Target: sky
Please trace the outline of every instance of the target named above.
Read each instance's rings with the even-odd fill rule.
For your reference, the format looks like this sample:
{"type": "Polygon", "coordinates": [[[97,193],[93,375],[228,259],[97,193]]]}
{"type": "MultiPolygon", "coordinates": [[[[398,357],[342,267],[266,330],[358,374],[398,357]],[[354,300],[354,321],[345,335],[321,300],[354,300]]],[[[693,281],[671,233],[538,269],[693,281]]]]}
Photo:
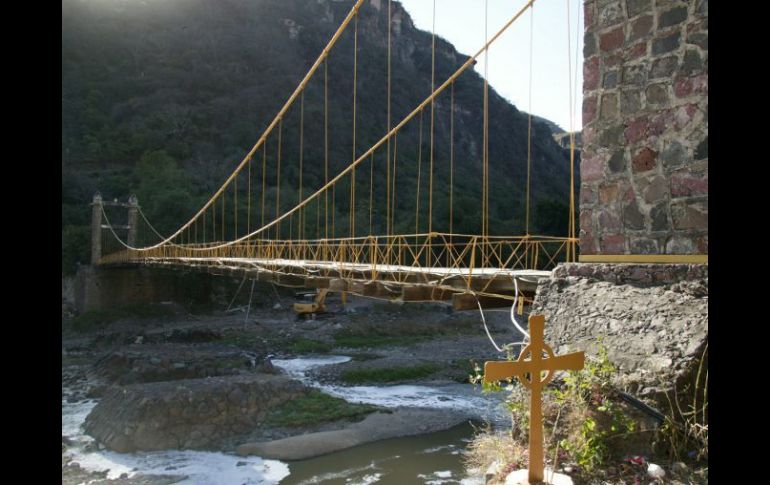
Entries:
{"type": "MultiPolygon", "coordinates": [[[[583,19],[582,0],[536,0],[532,9],[519,17],[489,49],[488,82],[495,90],[519,109],[551,120],[566,130],[581,129],[583,19]],[[570,124],[570,97],[571,93],[574,118],[570,124]],[[530,44],[532,48],[532,68],[530,71],[530,44]],[[571,61],[572,90],[570,88],[570,57],[571,61]],[[533,90],[530,105],[530,83],[533,90]]],[[[429,32],[433,30],[433,15],[435,2],[435,33],[451,43],[460,53],[474,55],[485,43],[485,3],[487,4],[488,34],[490,38],[526,4],[527,0],[400,0],[418,28],[429,32]]],[[[484,54],[474,68],[480,75],[484,75],[484,54]]]]}

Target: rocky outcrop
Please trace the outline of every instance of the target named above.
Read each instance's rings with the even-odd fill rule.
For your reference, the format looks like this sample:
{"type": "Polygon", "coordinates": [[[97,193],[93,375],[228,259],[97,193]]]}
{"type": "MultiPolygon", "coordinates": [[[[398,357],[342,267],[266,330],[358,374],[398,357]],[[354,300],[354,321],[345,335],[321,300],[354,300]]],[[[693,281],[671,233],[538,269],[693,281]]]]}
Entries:
{"type": "Polygon", "coordinates": [[[108,353],[94,365],[94,374],[112,383],[123,385],[150,382],[190,379],[250,372],[264,362],[264,355],[259,355],[230,346],[213,344],[186,345],[180,344],[144,345],[134,345],[108,353]]]}
{"type": "Polygon", "coordinates": [[[539,286],[532,309],[532,314],[543,314],[546,318],[546,339],[557,353],[572,349],[582,349],[595,354],[600,342],[607,348],[610,360],[620,368],[623,380],[618,384],[639,395],[651,397],[675,384],[680,387],[690,380],[702,357],[708,341],[708,265],[690,265],[582,264],[560,264],[554,271],[550,279],[539,286]]]}
{"type": "Polygon", "coordinates": [[[298,382],[282,376],[255,374],[142,384],[110,388],[85,420],[85,431],[109,449],[119,452],[130,452],[140,450],[183,449],[211,449],[219,447],[228,440],[248,433],[258,426],[268,411],[304,393],[304,387],[298,382]]]}

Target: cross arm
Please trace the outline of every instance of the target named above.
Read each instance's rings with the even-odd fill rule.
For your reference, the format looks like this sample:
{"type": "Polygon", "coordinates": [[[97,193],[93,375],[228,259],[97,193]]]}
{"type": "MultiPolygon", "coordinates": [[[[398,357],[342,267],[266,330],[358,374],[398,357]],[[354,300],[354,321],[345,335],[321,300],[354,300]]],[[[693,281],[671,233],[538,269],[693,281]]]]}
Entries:
{"type": "Polygon", "coordinates": [[[490,361],[485,363],[484,370],[484,382],[494,382],[525,373],[532,373],[536,371],[578,370],[583,368],[585,359],[584,352],[578,352],[535,361],[530,360],[522,361],[490,361]]]}

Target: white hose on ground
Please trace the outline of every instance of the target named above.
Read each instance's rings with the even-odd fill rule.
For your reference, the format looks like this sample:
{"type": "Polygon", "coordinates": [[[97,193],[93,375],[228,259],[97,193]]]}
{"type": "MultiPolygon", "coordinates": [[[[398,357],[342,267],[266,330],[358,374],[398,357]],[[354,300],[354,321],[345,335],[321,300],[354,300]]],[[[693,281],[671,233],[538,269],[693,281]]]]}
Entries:
{"type": "Polygon", "coordinates": [[[511,320],[514,325],[525,337],[528,341],[530,338],[529,332],[526,332],[516,320],[515,315],[515,310],[518,299],[520,297],[519,294],[517,281],[514,275],[513,279],[515,290],[515,296],[513,304],[511,308],[510,313],[511,320]]]}
{"type": "Polygon", "coordinates": [[[484,315],[483,310],[480,304],[480,301],[476,298],[485,331],[490,341],[496,350],[501,353],[503,353],[506,351],[504,349],[499,347],[494,340],[491,335],[488,329],[485,319],[484,315]]]}
{"type": "MultiPolygon", "coordinates": [[[[483,325],[488,338],[496,350],[501,353],[506,353],[506,347],[517,346],[522,346],[526,345],[526,342],[519,342],[511,343],[506,345],[502,348],[497,345],[490,333],[485,319],[484,313],[479,300],[477,296],[476,298],[480,313],[483,325]]],[[[515,300],[514,303],[515,306],[515,300]]]]}

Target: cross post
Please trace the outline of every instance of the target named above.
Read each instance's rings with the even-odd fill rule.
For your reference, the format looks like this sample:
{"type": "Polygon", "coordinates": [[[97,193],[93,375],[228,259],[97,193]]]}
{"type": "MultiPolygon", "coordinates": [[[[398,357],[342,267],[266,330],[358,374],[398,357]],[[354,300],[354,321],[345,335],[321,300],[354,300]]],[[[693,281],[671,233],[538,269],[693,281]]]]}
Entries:
{"type": "Polygon", "coordinates": [[[531,315],[529,319],[530,342],[521,352],[517,361],[489,361],[484,364],[484,382],[494,382],[516,376],[522,384],[531,391],[530,400],[529,461],[529,483],[544,481],[543,419],[541,390],[553,379],[556,370],[578,370],[583,368],[585,359],[584,352],[579,352],[555,356],[551,347],[544,343],[544,315],[531,315]],[[545,352],[548,358],[542,358],[545,352]],[[543,378],[542,372],[547,372],[543,378]],[[526,359],[529,354],[530,358],[526,359]]]}

